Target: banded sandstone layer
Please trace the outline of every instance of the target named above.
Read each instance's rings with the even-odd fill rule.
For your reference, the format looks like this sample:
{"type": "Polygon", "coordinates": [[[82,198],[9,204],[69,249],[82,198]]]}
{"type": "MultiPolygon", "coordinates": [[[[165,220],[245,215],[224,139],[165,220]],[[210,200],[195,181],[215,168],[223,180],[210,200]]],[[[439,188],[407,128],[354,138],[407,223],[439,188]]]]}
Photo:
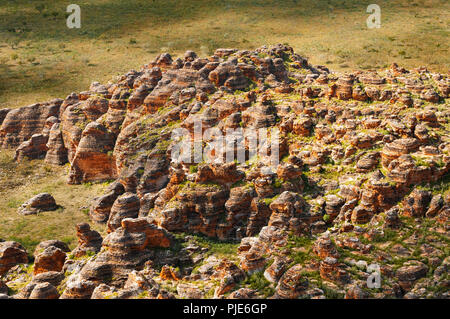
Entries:
{"type": "Polygon", "coordinates": [[[0,145],[5,148],[16,147],[16,161],[39,157],[54,165],[70,164],[68,184],[112,181],[106,193],[89,204],[92,222],[105,224],[108,233],[104,238],[87,224],[76,225],[79,244],[72,252],[59,241],[42,242],[34,253],[34,263],[27,264],[27,253],[22,245],[10,241],[0,242],[0,287],[6,286],[12,298],[332,298],[444,298],[448,297],[450,195],[449,190],[449,108],[450,78],[446,75],[433,73],[424,68],[406,70],[394,64],[387,70],[337,74],[322,66],[312,66],[285,44],[249,51],[218,49],[212,57],[200,58],[193,50],[174,60],[167,52],[138,71],[134,70],[106,84],[93,83],[88,91],[70,94],[67,98],[1,112],[0,145]],[[175,128],[185,128],[193,135],[195,122],[201,121],[203,128],[216,128],[224,132],[229,128],[278,128],[280,132],[280,163],[275,171],[267,170],[268,158],[262,157],[256,162],[215,164],[187,162],[170,163],[174,144],[170,135],[175,128]],[[198,234],[229,244],[235,251],[226,258],[209,251],[198,234]],[[378,289],[368,289],[366,280],[372,273],[368,267],[371,263],[379,266],[382,284],[378,289]]]}

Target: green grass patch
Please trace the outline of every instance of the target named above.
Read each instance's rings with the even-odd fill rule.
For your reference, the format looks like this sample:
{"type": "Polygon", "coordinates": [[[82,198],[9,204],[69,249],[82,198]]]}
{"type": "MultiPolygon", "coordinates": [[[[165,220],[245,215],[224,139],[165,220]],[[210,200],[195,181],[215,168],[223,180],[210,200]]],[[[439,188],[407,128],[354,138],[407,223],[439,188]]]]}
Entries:
{"type": "Polygon", "coordinates": [[[272,283],[267,280],[264,276],[263,272],[256,272],[246,278],[241,284],[241,286],[246,286],[259,292],[265,298],[267,298],[274,295],[275,291],[275,290],[272,283]]]}

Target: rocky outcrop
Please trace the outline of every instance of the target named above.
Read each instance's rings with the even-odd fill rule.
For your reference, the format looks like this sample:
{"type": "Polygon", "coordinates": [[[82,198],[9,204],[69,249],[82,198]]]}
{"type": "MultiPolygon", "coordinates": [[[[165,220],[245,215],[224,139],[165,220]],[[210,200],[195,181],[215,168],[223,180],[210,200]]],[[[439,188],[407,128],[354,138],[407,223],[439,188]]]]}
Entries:
{"type": "Polygon", "coordinates": [[[285,271],[288,265],[288,264],[285,258],[275,257],[275,258],[272,264],[268,267],[266,269],[264,272],[264,276],[268,281],[277,283],[285,271]]]}
{"type": "Polygon", "coordinates": [[[67,244],[61,241],[57,240],[48,240],[41,242],[37,245],[33,254],[33,255],[35,258],[43,252],[49,247],[54,247],[58,248],[64,252],[69,252],[70,250],[67,244]]]}
{"type": "Polygon", "coordinates": [[[244,272],[232,262],[226,259],[222,259],[219,263],[215,268],[215,273],[213,274],[213,278],[217,278],[220,282],[214,293],[215,297],[221,296],[230,291],[240,283],[245,277],[244,272]]]}
{"type": "Polygon", "coordinates": [[[256,239],[252,237],[242,239],[241,244],[238,249],[239,256],[241,260],[240,267],[248,273],[251,274],[263,271],[267,262],[266,257],[265,257],[269,250],[268,249],[267,244],[262,241],[256,239]]]}
{"type": "MultiPolygon", "coordinates": [[[[76,98],[71,96],[67,97],[63,104],[65,107],[64,111],[61,115],[62,134],[65,147],[68,149],[68,156],[69,162],[72,162],[74,158],[83,133],[88,124],[96,120],[108,111],[108,100],[102,97],[89,95],[89,97],[83,97],[83,96],[76,98]]],[[[85,141],[85,147],[89,148],[95,142],[95,138],[87,138],[85,141]]],[[[99,128],[100,132],[95,129],[98,126],[94,125],[91,132],[94,136],[98,136],[95,133],[102,135],[101,131],[105,128],[99,128]]]]}
{"type": "Polygon", "coordinates": [[[24,247],[19,243],[11,241],[7,241],[3,242],[0,242],[0,276],[1,276],[17,264],[26,263],[28,262],[28,256],[26,251],[24,247]]]}
{"type": "Polygon", "coordinates": [[[426,212],[426,217],[435,217],[441,210],[444,206],[444,200],[441,194],[436,194],[438,195],[433,196],[428,209],[426,212]]]}
{"type": "Polygon", "coordinates": [[[369,298],[369,294],[364,290],[360,287],[356,285],[355,285],[353,286],[352,286],[347,290],[345,295],[345,299],[367,299],[369,298]]]}
{"type": "Polygon", "coordinates": [[[268,226],[272,226],[283,229],[292,231],[294,234],[299,235],[307,231],[308,231],[308,225],[310,222],[309,217],[309,213],[306,209],[306,204],[303,198],[299,194],[287,191],[285,191],[269,205],[272,212],[269,221],[268,226]]]}
{"type": "Polygon", "coordinates": [[[91,204],[90,211],[89,215],[92,220],[99,223],[106,223],[110,215],[111,209],[114,203],[119,196],[123,194],[125,190],[123,186],[118,180],[109,185],[104,195],[99,197],[95,198],[91,204]]]}
{"type": "Polygon", "coordinates": [[[90,228],[89,224],[85,223],[79,223],[76,227],[78,242],[77,246],[72,252],[73,257],[81,257],[87,255],[93,255],[99,252],[101,248],[103,239],[100,234],[96,231],[90,228]]]}
{"type": "Polygon", "coordinates": [[[164,265],[161,269],[160,275],[159,276],[164,280],[171,280],[175,281],[180,280],[180,276],[179,274],[174,268],[167,265],[164,265]]]}
{"type": "Polygon", "coordinates": [[[114,285],[120,285],[124,283],[130,271],[134,269],[142,269],[147,261],[157,258],[155,248],[171,248],[172,240],[167,231],[152,224],[150,224],[146,218],[137,218],[135,219],[127,218],[121,221],[121,226],[104,238],[102,245],[102,250],[95,258],[88,261],[84,266],[79,273],[74,274],[69,281],[68,288],[65,292],[66,296],[63,298],[83,298],[90,297],[95,287],[101,283],[111,283],[114,285]]]}
{"type": "Polygon", "coordinates": [[[381,157],[383,166],[387,167],[391,161],[398,158],[404,154],[408,154],[418,149],[419,143],[417,139],[413,138],[405,138],[401,139],[397,139],[391,143],[385,145],[381,153],[381,157]]]}
{"type": "Polygon", "coordinates": [[[112,154],[114,148],[115,138],[114,134],[101,124],[96,122],[90,122],[83,131],[80,141],[77,147],[76,152],[71,162],[71,169],[69,175],[69,183],[74,184],[93,181],[102,181],[117,177],[114,157],[112,154]]]}
{"type": "Polygon", "coordinates": [[[41,134],[33,134],[30,139],[20,144],[15,153],[14,160],[21,162],[26,158],[31,159],[40,159],[45,157],[48,149],[47,146],[48,136],[41,134]]]}
{"type": "Polygon", "coordinates": [[[309,286],[309,282],[307,278],[302,273],[303,265],[297,264],[286,271],[280,280],[276,288],[275,298],[284,299],[296,299],[304,294],[309,286]]]}
{"type": "Polygon", "coordinates": [[[398,278],[400,286],[405,290],[409,290],[416,281],[426,275],[428,271],[428,267],[424,264],[420,262],[416,261],[412,261],[399,268],[396,272],[396,277],[398,278]]]}
{"type": "Polygon", "coordinates": [[[60,297],[60,299],[90,299],[93,292],[95,288],[95,284],[93,282],[85,280],[72,280],[74,281],[69,281],[63,293],[60,297]]]}
{"type": "Polygon", "coordinates": [[[161,79],[153,90],[145,99],[143,103],[146,112],[151,113],[155,113],[160,107],[164,106],[168,99],[172,100],[177,105],[180,101],[179,92],[189,87],[194,87],[196,91],[200,90],[211,94],[215,89],[212,83],[206,79],[200,76],[200,72],[190,69],[178,69],[176,70],[168,70],[163,74],[161,79]]]}
{"type": "Polygon", "coordinates": [[[54,271],[59,272],[62,270],[66,257],[66,253],[59,248],[53,246],[49,246],[41,253],[37,255],[35,260],[34,267],[34,273],[35,275],[46,272],[50,271],[54,271]]]}
{"type": "Polygon", "coordinates": [[[54,116],[59,117],[59,109],[63,101],[59,99],[44,103],[39,103],[9,111],[6,115],[0,127],[0,146],[3,148],[17,147],[22,143],[30,139],[35,134],[41,134],[45,126],[47,119],[54,116]]]}
{"type": "Polygon", "coordinates": [[[180,189],[169,204],[164,203],[161,195],[166,195],[162,193],[159,198],[155,200],[155,209],[150,216],[153,217],[158,225],[170,231],[181,231],[185,230],[203,233],[208,236],[215,236],[222,231],[226,231],[229,227],[226,223],[218,225],[219,219],[225,215],[225,204],[229,191],[217,185],[201,184],[192,184],[189,188],[187,187],[180,189]]]}
{"type": "Polygon", "coordinates": [[[46,193],[42,193],[35,196],[20,206],[17,212],[22,215],[28,215],[35,214],[46,211],[55,211],[58,207],[55,200],[52,195],[46,193]]]}
{"type": "Polygon", "coordinates": [[[427,211],[428,206],[432,198],[431,193],[426,191],[423,191],[415,189],[404,201],[403,204],[404,208],[403,209],[403,215],[411,217],[425,217],[425,214],[427,211]]]}
{"type": "Polygon", "coordinates": [[[45,162],[50,164],[57,165],[62,165],[68,162],[68,158],[66,146],[65,148],[60,123],[55,123],[51,128],[49,134],[48,141],[46,145],[47,151],[45,157],[45,162]]]}
{"type": "Polygon", "coordinates": [[[14,296],[16,300],[17,299],[59,299],[59,293],[56,288],[61,284],[65,277],[62,272],[49,271],[35,275],[32,279],[31,282],[21,289],[18,294],[14,296]]]}
{"type": "Polygon", "coordinates": [[[51,284],[47,282],[46,283],[42,283],[36,284],[32,290],[28,299],[57,299],[59,298],[59,294],[56,288],[51,284]]]}
{"type": "Polygon", "coordinates": [[[324,259],[328,257],[339,258],[339,254],[337,250],[336,246],[330,238],[326,236],[322,236],[324,237],[319,237],[316,241],[313,248],[313,251],[319,258],[324,259]]]}
{"type": "Polygon", "coordinates": [[[321,278],[326,279],[324,280],[343,282],[348,282],[350,281],[350,277],[348,273],[343,269],[341,264],[340,264],[336,258],[332,257],[326,257],[320,264],[320,274],[321,278]]]}
{"type": "Polygon", "coordinates": [[[118,288],[109,286],[105,284],[101,284],[93,291],[91,299],[133,299],[145,295],[145,299],[156,299],[165,296],[169,297],[167,292],[162,289],[154,280],[150,278],[149,273],[144,270],[142,271],[134,271],[130,272],[126,281],[123,287],[119,289],[118,288]]]}
{"type": "Polygon", "coordinates": [[[140,200],[135,194],[129,193],[125,193],[117,198],[112,206],[110,215],[108,219],[107,224],[108,232],[111,232],[120,227],[123,219],[128,218],[137,218],[139,213],[140,204],[140,200]]]}
{"type": "MultiPolygon", "coordinates": [[[[42,241],[35,250],[34,277],[24,265],[26,252],[20,247],[0,242],[0,246],[11,246],[0,264],[5,274],[1,281],[10,287],[21,287],[14,298],[90,298],[98,299],[137,298],[241,298],[310,298],[317,299],[343,297],[350,299],[381,298],[447,298],[447,252],[443,238],[447,236],[450,213],[450,196],[446,193],[450,166],[448,130],[448,75],[433,73],[423,68],[407,70],[395,64],[385,70],[336,73],[323,66],[313,66],[286,44],[252,50],[218,49],[211,57],[203,58],[191,50],[175,60],[165,52],[140,69],[131,71],[106,84],[95,82],[86,91],[71,94],[63,101],[34,105],[20,110],[0,110],[0,145],[17,147],[16,160],[43,158],[50,164],[70,163],[69,184],[115,180],[102,195],[91,200],[89,214],[97,229],[106,229],[105,239],[85,222],[76,226],[78,246],[69,254],[67,245],[57,241],[42,241]],[[376,290],[365,288],[373,264],[379,264],[384,286],[376,290]],[[203,156],[175,156],[180,145],[203,148],[203,156]],[[263,136],[266,130],[272,138],[278,129],[279,144],[273,144],[263,136]],[[226,143],[215,143],[213,135],[227,136],[226,143]],[[253,145],[252,132],[260,133],[258,146],[253,145]],[[202,143],[193,144],[195,138],[205,133],[202,143]],[[245,156],[236,160],[226,159],[231,154],[245,156]]],[[[41,194],[22,205],[18,212],[29,214],[58,208],[49,194],[41,194]]]]}

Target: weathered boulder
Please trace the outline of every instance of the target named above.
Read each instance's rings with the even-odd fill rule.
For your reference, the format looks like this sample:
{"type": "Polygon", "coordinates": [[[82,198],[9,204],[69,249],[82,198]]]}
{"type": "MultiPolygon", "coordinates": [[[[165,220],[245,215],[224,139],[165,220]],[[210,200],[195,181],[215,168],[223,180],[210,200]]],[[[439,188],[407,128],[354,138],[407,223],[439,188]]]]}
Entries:
{"type": "Polygon", "coordinates": [[[268,205],[264,201],[256,197],[252,199],[250,209],[250,214],[248,218],[248,222],[247,227],[246,236],[254,236],[258,234],[262,228],[262,227],[266,226],[268,222],[271,215],[271,211],[268,205]]]}
{"type": "Polygon", "coordinates": [[[436,194],[438,195],[433,196],[428,209],[426,212],[426,217],[432,217],[436,216],[444,205],[444,200],[442,195],[440,194],[436,194]]]}
{"type": "Polygon", "coordinates": [[[223,62],[217,66],[214,70],[210,72],[208,77],[210,81],[214,83],[218,87],[224,86],[229,89],[234,91],[235,90],[241,90],[245,88],[248,83],[248,79],[244,75],[244,73],[239,66],[230,62],[223,62]]]}
{"type": "MultiPolygon", "coordinates": [[[[134,269],[138,270],[143,268],[146,262],[155,258],[156,251],[153,248],[169,248],[172,244],[172,239],[166,230],[149,223],[147,218],[127,218],[122,221],[121,226],[106,236],[103,241],[102,246],[102,251],[96,255],[96,258],[90,259],[77,275],[71,279],[71,286],[78,287],[84,282],[90,282],[89,287],[93,286],[92,290],[85,290],[84,294],[92,294],[93,289],[99,284],[108,282],[117,285],[123,284],[126,280],[130,271],[134,269]]],[[[71,293],[66,289],[65,293],[71,293]]]]}
{"type": "Polygon", "coordinates": [[[182,90],[189,87],[195,87],[196,90],[201,90],[211,94],[215,90],[214,85],[208,80],[200,76],[199,71],[188,69],[179,69],[175,70],[168,70],[163,74],[161,79],[151,93],[147,95],[143,103],[146,112],[151,114],[156,112],[160,107],[164,106],[170,97],[175,104],[178,104],[179,95],[177,93],[182,90]]]}
{"type": "Polygon", "coordinates": [[[268,267],[266,269],[264,272],[264,276],[268,281],[277,283],[285,271],[288,265],[286,259],[278,257],[275,257],[275,258],[272,264],[268,267]]]}
{"type": "Polygon", "coordinates": [[[48,283],[38,283],[40,284],[36,284],[30,294],[29,299],[57,299],[59,298],[59,294],[57,290],[52,284],[48,283]]]}
{"type": "MultiPolygon", "coordinates": [[[[149,73],[149,78],[145,80],[150,82],[151,86],[153,83],[153,87],[146,84],[147,83],[142,83],[131,95],[128,101],[127,108],[130,112],[142,105],[146,97],[151,91],[157,83],[154,83],[153,79],[157,80],[157,77],[150,75],[151,73],[149,73]]],[[[144,79],[141,75],[140,81],[144,81],[144,79]]],[[[159,78],[161,75],[161,71],[159,70],[159,78]]],[[[158,70],[154,70],[153,73],[158,72],[158,70]]]]}
{"type": "Polygon", "coordinates": [[[36,275],[42,273],[48,272],[49,271],[53,271],[60,272],[63,268],[66,257],[66,253],[59,248],[53,246],[49,246],[41,253],[37,255],[35,260],[34,267],[34,274],[36,275]]]}
{"type": "Polygon", "coordinates": [[[413,217],[425,217],[425,213],[427,212],[428,206],[432,198],[431,192],[415,189],[408,197],[404,199],[403,204],[403,210],[402,214],[406,216],[413,217]]]}
{"type": "Polygon", "coordinates": [[[313,248],[313,252],[322,259],[324,259],[328,257],[338,258],[339,256],[336,246],[330,238],[326,236],[323,236],[318,238],[314,244],[313,248]]]}
{"type": "Polygon", "coordinates": [[[48,149],[47,147],[48,135],[38,134],[33,134],[30,139],[20,144],[18,148],[16,149],[14,159],[19,162],[23,161],[25,158],[30,159],[39,159],[44,158],[48,149]]]}
{"type": "Polygon", "coordinates": [[[369,208],[365,207],[361,205],[357,205],[353,210],[351,216],[351,220],[353,224],[364,224],[370,221],[370,220],[374,214],[374,211],[369,208]]]}
{"type": "Polygon", "coordinates": [[[286,271],[279,281],[279,282],[276,288],[276,292],[273,298],[286,299],[296,299],[305,293],[309,285],[307,277],[302,274],[303,267],[299,263],[286,271]]]}
{"type": "Polygon", "coordinates": [[[68,152],[64,144],[60,123],[55,123],[51,128],[49,135],[47,145],[46,143],[47,151],[45,157],[45,162],[50,164],[57,165],[62,165],[68,162],[68,152]]]}
{"type": "Polygon", "coordinates": [[[94,283],[90,281],[82,279],[75,279],[70,281],[69,281],[66,287],[66,288],[60,298],[61,299],[90,299],[91,296],[95,288],[96,287],[94,283]]]}
{"type": "Polygon", "coordinates": [[[99,223],[106,223],[110,215],[111,209],[113,205],[117,198],[125,192],[123,185],[118,181],[116,181],[109,185],[104,195],[100,196],[101,197],[94,198],[93,202],[91,203],[89,215],[92,220],[99,223]]]}
{"type": "Polygon", "coordinates": [[[305,209],[306,204],[303,198],[298,194],[293,192],[285,191],[270,204],[270,208],[272,211],[269,221],[268,226],[272,226],[287,230],[295,231],[293,233],[298,235],[306,231],[307,227],[310,222],[309,218],[309,214],[305,209]]]}
{"type": "Polygon", "coordinates": [[[399,228],[401,225],[401,221],[399,217],[399,209],[395,207],[386,212],[385,215],[385,226],[391,228],[399,228]]]}
{"type": "Polygon", "coordinates": [[[53,211],[58,209],[58,205],[57,205],[53,196],[47,193],[42,193],[35,196],[20,206],[17,213],[24,215],[28,215],[35,214],[46,211],[53,211]]]}
{"type": "Polygon", "coordinates": [[[164,265],[161,269],[161,271],[159,275],[161,279],[165,280],[169,280],[174,281],[180,280],[180,274],[174,268],[169,266],[170,265],[164,265]]]}
{"type": "Polygon", "coordinates": [[[163,192],[155,202],[155,208],[152,215],[158,225],[170,231],[178,231],[199,232],[212,237],[217,236],[225,238],[229,231],[231,231],[229,223],[219,223],[219,219],[225,215],[225,203],[228,198],[229,191],[227,189],[215,184],[193,184],[179,190],[175,196],[169,196],[172,200],[168,203],[162,198],[163,192]]]}
{"type": "Polygon", "coordinates": [[[237,290],[232,292],[228,297],[228,299],[253,299],[256,297],[257,291],[252,289],[246,288],[241,288],[237,290]]]}
{"type": "Polygon", "coordinates": [[[4,109],[0,109],[0,128],[7,114],[11,109],[7,108],[2,108],[4,109]]]}
{"type": "Polygon", "coordinates": [[[244,173],[236,169],[236,162],[229,162],[231,163],[219,164],[199,165],[197,175],[196,182],[200,183],[205,182],[213,182],[230,185],[242,179],[245,175],[244,173]]]}
{"type": "Polygon", "coordinates": [[[385,145],[381,153],[381,157],[383,166],[387,167],[391,161],[400,157],[401,155],[408,154],[418,149],[419,145],[420,145],[417,139],[413,138],[404,138],[402,139],[398,139],[390,143],[385,145]]]}
{"type": "MultiPolygon", "coordinates": [[[[108,101],[106,98],[98,96],[93,96],[78,102],[78,99],[73,99],[69,97],[63,102],[68,104],[61,116],[62,137],[63,137],[64,144],[68,151],[68,156],[69,162],[72,162],[76,154],[76,151],[82,137],[82,134],[88,124],[98,119],[108,111],[108,101]]],[[[93,143],[98,143],[102,144],[102,140],[96,142],[95,138],[88,138],[83,145],[88,148],[93,143]]],[[[96,124],[95,126],[90,128],[95,129],[87,134],[99,135],[105,137],[102,133],[95,130],[96,124]]],[[[104,127],[103,130],[107,130],[104,127]]]]}
{"type": "Polygon", "coordinates": [[[177,293],[180,298],[185,299],[202,299],[204,298],[204,294],[196,285],[192,284],[181,284],[181,283],[177,285],[177,293]]]}
{"type": "Polygon", "coordinates": [[[345,75],[340,77],[336,83],[336,97],[342,100],[347,100],[351,99],[353,95],[352,92],[352,88],[354,80],[354,77],[351,75],[345,75]]]}
{"type": "Polygon", "coordinates": [[[369,298],[369,294],[359,286],[357,285],[352,285],[347,291],[346,290],[345,299],[367,299],[369,298]]]}
{"type": "Polygon", "coordinates": [[[268,251],[267,245],[263,242],[254,238],[250,237],[251,238],[244,238],[241,242],[241,244],[238,249],[239,251],[239,256],[241,261],[240,266],[243,270],[250,274],[262,271],[265,266],[267,261],[265,257],[268,251]]]}
{"type": "Polygon", "coordinates": [[[350,277],[348,273],[343,269],[341,264],[340,264],[336,258],[332,257],[326,257],[320,264],[320,275],[322,279],[333,281],[341,282],[345,283],[350,281],[350,277]]]}
{"type": "Polygon", "coordinates": [[[69,252],[70,250],[67,244],[61,241],[57,240],[47,240],[41,242],[37,245],[33,254],[33,255],[35,258],[40,254],[47,248],[52,246],[60,249],[64,252],[69,252]]]}
{"type": "Polygon", "coordinates": [[[215,297],[221,296],[226,293],[230,291],[244,279],[245,275],[243,271],[235,264],[229,260],[223,258],[215,268],[215,272],[212,277],[220,280],[219,286],[216,289],[214,293],[215,297]]]}
{"type": "Polygon", "coordinates": [[[409,290],[416,281],[421,278],[426,276],[428,269],[426,265],[421,262],[417,261],[412,261],[407,263],[401,267],[397,270],[395,275],[398,280],[401,287],[405,290],[409,290]]]}
{"type": "Polygon", "coordinates": [[[325,206],[325,211],[326,213],[329,217],[329,221],[333,221],[337,216],[339,214],[342,207],[345,203],[344,199],[336,195],[328,195],[330,196],[326,196],[325,201],[326,199],[325,206]]]}
{"type": "Polygon", "coordinates": [[[28,262],[28,256],[26,251],[24,247],[19,243],[11,241],[7,241],[3,242],[0,242],[0,276],[1,276],[17,264],[26,263],[28,262]]]}
{"type": "Polygon", "coordinates": [[[96,231],[90,228],[89,224],[85,223],[81,223],[76,226],[77,233],[76,233],[78,240],[78,244],[76,248],[72,252],[73,257],[80,257],[84,256],[88,254],[94,254],[99,252],[101,248],[102,242],[103,240],[100,234],[96,231]]]}
{"type": "Polygon", "coordinates": [[[358,171],[364,172],[369,171],[375,168],[378,164],[380,156],[380,152],[371,152],[366,155],[360,158],[357,163],[356,166],[358,171]]]}
{"type": "Polygon", "coordinates": [[[225,208],[228,214],[227,217],[227,221],[232,227],[236,227],[237,225],[244,224],[249,218],[251,214],[251,208],[252,200],[256,195],[254,189],[250,187],[234,187],[230,191],[229,199],[225,203],[225,208]]]}
{"type": "Polygon", "coordinates": [[[65,276],[63,272],[49,271],[47,272],[41,273],[34,276],[31,283],[33,284],[42,283],[49,283],[56,287],[58,287],[65,278],[65,276]]]}
{"type": "Polygon", "coordinates": [[[138,196],[134,194],[130,193],[125,193],[117,198],[114,202],[113,206],[112,206],[110,215],[107,222],[108,232],[111,232],[120,227],[123,219],[128,218],[137,218],[139,213],[140,201],[138,196]]]}

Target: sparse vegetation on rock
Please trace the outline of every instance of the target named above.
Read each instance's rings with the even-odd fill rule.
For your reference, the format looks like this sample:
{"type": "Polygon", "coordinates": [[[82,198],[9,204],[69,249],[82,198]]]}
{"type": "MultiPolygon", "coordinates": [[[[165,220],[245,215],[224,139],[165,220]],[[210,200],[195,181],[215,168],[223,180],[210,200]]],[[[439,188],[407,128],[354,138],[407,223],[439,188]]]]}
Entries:
{"type": "MultiPolygon", "coordinates": [[[[449,108],[450,78],[445,74],[433,73],[422,67],[408,70],[396,64],[381,70],[336,73],[323,66],[313,65],[286,44],[252,50],[218,49],[210,57],[200,57],[191,50],[176,59],[166,52],[138,70],[133,70],[108,83],[93,83],[87,91],[71,94],[63,101],[58,100],[7,111],[0,129],[0,144],[4,148],[18,147],[17,164],[0,163],[5,167],[38,160],[58,171],[67,159],[67,188],[102,186],[104,193],[85,201],[82,209],[92,225],[75,223],[78,246],[70,252],[54,245],[42,245],[29,269],[26,249],[16,241],[0,242],[2,281],[16,298],[281,298],[448,298],[449,224],[450,203],[449,182],[450,167],[449,108]],[[269,160],[263,156],[254,161],[219,163],[186,161],[174,163],[171,157],[175,141],[170,138],[174,128],[185,128],[192,136],[196,120],[204,126],[225,132],[227,128],[278,128],[280,132],[280,163],[275,170],[269,169],[269,160]],[[371,289],[366,286],[371,264],[379,265],[382,281],[381,288],[371,289]],[[46,147],[31,152],[37,133],[46,136],[46,147]],[[47,273],[57,273],[65,279],[41,278],[47,273]]],[[[57,205],[50,194],[43,193],[18,210],[36,213],[36,218],[57,205]]],[[[245,154],[249,154],[249,145],[242,144],[245,154]]]]}

